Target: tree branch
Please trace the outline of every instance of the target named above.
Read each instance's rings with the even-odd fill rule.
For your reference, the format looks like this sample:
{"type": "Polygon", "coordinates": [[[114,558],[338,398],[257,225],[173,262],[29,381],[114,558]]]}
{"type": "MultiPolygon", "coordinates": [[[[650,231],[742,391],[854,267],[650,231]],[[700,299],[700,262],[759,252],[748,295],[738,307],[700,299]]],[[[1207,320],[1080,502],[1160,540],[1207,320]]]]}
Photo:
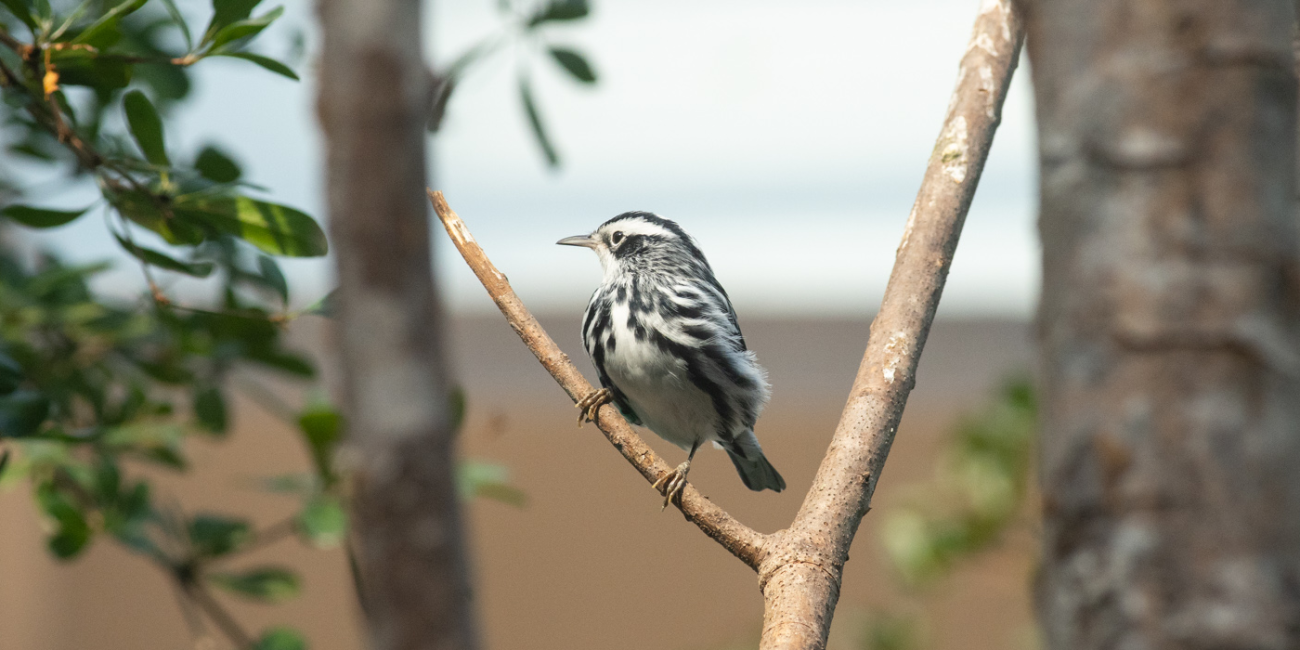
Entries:
{"type": "Polygon", "coordinates": [[[767,604],[762,647],[823,647],[837,600],[843,567],[861,519],[865,516],[898,427],[955,250],[995,133],[1023,39],[1022,19],[1010,0],[983,0],[962,64],[946,118],[906,225],[882,304],[871,326],[868,346],[837,429],[804,503],[792,524],[776,545],[784,552],[771,554],[759,573],[767,604]],[[804,593],[801,598],[790,598],[792,588],[804,593]]]}
{"type": "MultiPolygon", "coordinates": [[[[511,326],[546,369],[575,402],[595,390],[527,309],[510,286],[506,277],[498,271],[469,232],[464,223],[448,205],[441,192],[428,190],[430,201],[455,245],[480,280],[511,326]]],[[[765,537],[731,517],[727,512],[703,496],[688,483],[683,493],[681,511],[686,518],[752,568],[757,569],[763,558],[765,537]]],[[[599,409],[595,423],[606,437],[646,480],[652,483],[673,470],[631,428],[614,407],[606,404],[599,409]]]]}
{"type": "Polygon", "coordinates": [[[182,587],[193,603],[199,606],[230,641],[239,649],[251,649],[256,642],[242,627],[238,622],[202,585],[192,582],[182,587]]]}

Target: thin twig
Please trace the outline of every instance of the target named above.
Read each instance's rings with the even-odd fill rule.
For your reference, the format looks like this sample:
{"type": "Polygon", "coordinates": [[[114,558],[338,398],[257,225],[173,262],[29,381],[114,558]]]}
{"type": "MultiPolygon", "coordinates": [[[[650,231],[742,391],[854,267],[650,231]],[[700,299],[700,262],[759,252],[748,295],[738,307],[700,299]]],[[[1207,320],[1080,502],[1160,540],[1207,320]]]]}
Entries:
{"type": "MultiPolygon", "coordinates": [[[[122,236],[139,265],[148,285],[155,306],[162,304],[170,304],[170,300],[168,300],[154,277],[149,263],[145,261],[141,248],[136,244],[127,218],[119,211],[113,210],[118,215],[122,230],[122,236]]],[[[105,220],[107,227],[108,223],[107,216],[105,220]]],[[[106,212],[112,208],[106,208],[106,212]]],[[[112,232],[111,226],[109,226],[110,232],[112,232]]]]}
{"type": "Polygon", "coordinates": [[[195,582],[186,585],[185,591],[192,601],[197,604],[230,641],[239,649],[245,650],[253,647],[255,641],[242,627],[234,617],[201,585],[195,582]]]}
{"type": "Polygon", "coordinates": [[[196,648],[200,646],[202,640],[210,636],[201,616],[186,590],[185,586],[178,581],[173,581],[174,592],[179,606],[189,629],[196,648]]]}
{"type": "Polygon", "coordinates": [[[274,544],[297,533],[297,516],[290,516],[259,531],[255,532],[251,540],[239,546],[237,553],[231,554],[208,560],[206,564],[212,564],[242,556],[247,553],[274,544]]]}
{"type": "Polygon", "coordinates": [[[299,413],[266,386],[246,375],[236,375],[234,379],[238,388],[266,412],[287,423],[297,427],[299,413]]]}
{"type": "Polygon", "coordinates": [[[6,29],[0,28],[0,44],[5,46],[21,56],[25,57],[33,46],[23,43],[9,33],[6,29]]]}
{"type": "MultiPolygon", "coordinates": [[[[428,190],[429,198],[453,242],[480,280],[511,326],[548,371],[575,402],[595,390],[535,319],[471,235],[464,223],[447,204],[441,192],[428,190]]],[[[688,483],[679,507],[686,518],[752,568],[757,569],[763,558],[766,537],[741,523],[697,491],[688,483]]],[[[626,460],[649,482],[655,482],[673,470],[631,428],[615,408],[607,404],[599,409],[595,423],[626,460]]]]}

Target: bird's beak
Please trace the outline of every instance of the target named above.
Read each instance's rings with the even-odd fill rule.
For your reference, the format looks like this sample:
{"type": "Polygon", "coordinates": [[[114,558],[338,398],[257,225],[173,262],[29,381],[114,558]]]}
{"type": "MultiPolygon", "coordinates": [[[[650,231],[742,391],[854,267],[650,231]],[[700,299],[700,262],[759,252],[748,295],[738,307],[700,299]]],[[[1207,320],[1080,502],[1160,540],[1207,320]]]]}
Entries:
{"type": "Polygon", "coordinates": [[[564,245],[585,247],[594,249],[597,245],[597,241],[592,235],[583,235],[581,236],[575,236],[562,239],[557,242],[558,245],[564,245]]]}

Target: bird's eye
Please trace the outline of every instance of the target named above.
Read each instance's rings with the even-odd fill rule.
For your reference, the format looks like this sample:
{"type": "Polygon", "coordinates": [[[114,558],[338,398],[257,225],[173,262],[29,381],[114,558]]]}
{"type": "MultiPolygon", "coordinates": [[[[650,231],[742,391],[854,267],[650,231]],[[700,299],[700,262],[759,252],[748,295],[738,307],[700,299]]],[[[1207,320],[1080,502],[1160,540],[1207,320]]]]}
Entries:
{"type": "Polygon", "coordinates": [[[624,237],[624,233],[620,231],[615,231],[611,237],[611,241],[613,245],[617,246],[623,241],[624,237]]]}

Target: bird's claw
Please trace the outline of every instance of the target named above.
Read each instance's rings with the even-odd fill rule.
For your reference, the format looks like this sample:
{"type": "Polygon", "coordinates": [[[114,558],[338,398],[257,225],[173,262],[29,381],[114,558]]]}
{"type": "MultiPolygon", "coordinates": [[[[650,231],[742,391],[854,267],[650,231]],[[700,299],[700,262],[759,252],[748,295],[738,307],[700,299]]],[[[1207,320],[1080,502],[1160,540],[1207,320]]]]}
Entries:
{"type": "Polygon", "coordinates": [[[665,496],[661,511],[667,508],[670,503],[675,503],[680,508],[682,504],[683,491],[687,483],[686,477],[689,466],[689,462],[679,466],[656,481],[652,486],[656,490],[665,496]]]}
{"type": "Polygon", "coordinates": [[[577,422],[580,428],[584,422],[595,422],[598,409],[603,405],[612,402],[612,392],[607,388],[598,389],[593,391],[576,402],[575,407],[580,409],[577,422]]]}

